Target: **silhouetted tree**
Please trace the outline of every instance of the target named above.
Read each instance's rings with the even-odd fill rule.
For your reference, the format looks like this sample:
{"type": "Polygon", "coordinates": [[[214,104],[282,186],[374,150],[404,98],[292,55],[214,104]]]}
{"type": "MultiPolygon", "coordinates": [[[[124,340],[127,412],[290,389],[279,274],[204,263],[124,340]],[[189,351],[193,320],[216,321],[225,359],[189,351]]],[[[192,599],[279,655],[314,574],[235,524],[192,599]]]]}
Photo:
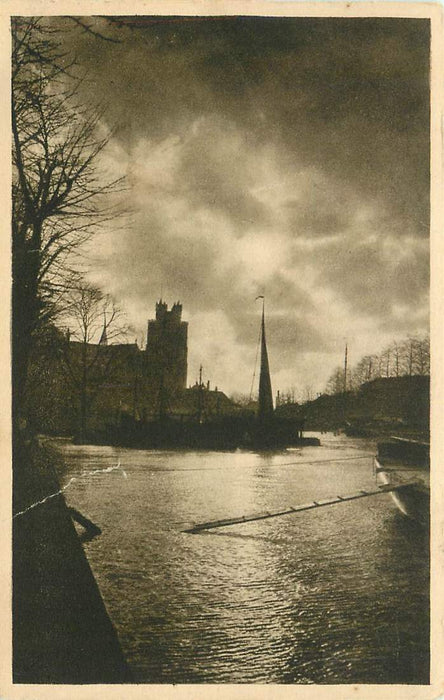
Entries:
{"type": "Polygon", "coordinates": [[[332,395],[337,394],[343,392],[344,388],[344,369],[340,367],[337,367],[332,374],[327,382],[325,393],[332,395]]]}
{"type": "Polygon", "coordinates": [[[94,225],[114,217],[115,212],[104,198],[116,189],[118,181],[104,183],[97,166],[98,156],[107,144],[109,135],[99,136],[100,113],[81,104],[78,99],[79,82],[71,76],[72,63],[64,50],[61,38],[56,30],[43,18],[15,17],[12,21],[12,134],[13,138],[12,227],[12,307],[13,397],[14,415],[18,414],[23,396],[33,335],[43,323],[54,317],[58,310],[68,261],[73,252],[92,232],[94,225]]]}
{"type": "Polygon", "coordinates": [[[303,401],[305,402],[309,402],[313,400],[314,399],[314,395],[313,388],[311,385],[307,384],[304,386],[303,393],[303,401]]]}
{"type": "MultiPolygon", "coordinates": [[[[352,368],[348,374],[347,385],[349,389],[356,390],[363,384],[379,377],[394,377],[418,375],[428,375],[430,371],[430,342],[428,334],[423,336],[412,336],[400,341],[395,341],[378,354],[366,355],[352,368]]],[[[342,393],[344,386],[344,370],[338,366],[332,374],[326,385],[326,393],[333,394],[342,393]]]]}
{"type": "Polygon", "coordinates": [[[417,340],[415,356],[415,373],[421,375],[430,375],[430,339],[428,335],[425,336],[417,340]]]}
{"type": "MultiPolygon", "coordinates": [[[[122,360],[114,351],[112,342],[126,337],[126,328],[123,323],[121,312],[109,296],[105,296],[96,287],[83,283],[72,289],[66,295],[64,315],[60,319],[70,324],[65,334],[65,340],[61,348],[61,359],[67,382],[73,394],[77,397],[79,408],[79,437],[82,442],[87,434],[88,415],[97,396],[104,384],[118,369],[122,360]]],[[[138,346],[134,345],[136,351],[138,346]]]]}

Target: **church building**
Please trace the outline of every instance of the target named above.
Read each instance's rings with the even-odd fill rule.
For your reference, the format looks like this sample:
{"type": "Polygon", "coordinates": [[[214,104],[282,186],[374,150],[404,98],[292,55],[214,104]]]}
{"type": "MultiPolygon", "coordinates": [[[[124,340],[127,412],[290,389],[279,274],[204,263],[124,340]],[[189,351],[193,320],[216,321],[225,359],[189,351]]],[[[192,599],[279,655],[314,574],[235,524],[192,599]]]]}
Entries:
{"type": "Polygon", "coordinates": [[[156,303],[155,318],[148,321],[146,346],[143,350],[135,343],[117,344],[109,343],[105,329],[98,343],[84,343],[72,340],[55,330],[60,348],[51,358],[35,356],[31,373],[35,378],[30,396],[29,411],[38,430],[55,434],[93,435],[120,425],[122,420],[147,421],[167,416],[185,421],[198,415],[214,415],[233,411],[233,404],[221,391],[210,390],[209,383],[187,387],[188,323],[182,320],[182,304],[177,300],[169,310],[167,303],[161,299],[156,303]],[[42,370],[45,374],[45,381],[41,382],[42,370]]]}

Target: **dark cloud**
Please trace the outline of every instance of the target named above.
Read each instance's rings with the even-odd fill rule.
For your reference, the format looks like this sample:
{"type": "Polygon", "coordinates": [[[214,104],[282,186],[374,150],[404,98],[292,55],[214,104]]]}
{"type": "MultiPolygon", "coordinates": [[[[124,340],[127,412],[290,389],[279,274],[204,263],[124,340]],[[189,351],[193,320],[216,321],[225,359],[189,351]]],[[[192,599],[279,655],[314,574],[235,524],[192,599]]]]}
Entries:
{"type": "MultiPolygon", "coordinates": [[[[276,272],[267,282],[266,286],[256,290],[266,294],[267,323],[268,331],[275,348],[280,353],[285,351],[287,345],[293,345],[301,351],[324,350],[328,348],[328,340],[315,326],[313,321],[316,311],[315,307],[306,291],[299,286],[296,280],[291,280],[276,272]]],[[[254,305],[254,298],[250,295],[244,294],[235,300],[231,295],[230,302],[230,317],[237,342],[243,345],[251,345],[257,341],[259,329],[258,319],[261,302],[257,299],[254,305]]]]}
{"type": "MultiPolygon", "coordinates": [[[[267,334],[270,356],[272,356],[274,369],[280,371],[288,368],[289,360],[305,353],[324,353],[331,350],[331,346],[321,331],[310,318],[290,311],[285,314],[279,314],[267,313],[267,334]]],[[[251,345],[259,340],[259,316],[251,312],[245,312],[239,320],[237,327],[236,340],[243,345],[251,345]]]]}
{"type": "Polygon", "coordinates": [[[268,280],[262,291],[266,294],[267,306],[276,312],[289,311],[302,317],[314,313],[315,307],[311,298],[310,294],[306,292],[297,279],[293,278],[276,271],[268,280]]]}
{"type": "Polygon", "coordinates": [[[202,314],[213,337],[205,347],[220,368],[224,353],[239,364],[254,351],[258,328],[254,297],[266,291],[269,335],[277,352],[276,368],[287,378],[294,367],[300,377],[307,367],[302,358],[324,357],[313,369],[313,375],[330,374],[326,358],[339,337],[355,334],[357,344],[369,353],[368,343],[383,343],[386,334],[423,328],[427,305],[429,208],[429,20],[377,18],[134,18],[94,19],[99,31],[121,41],[117,44],[103,41],[71,27],[68,20],[53,20],[66,28],[66,48],[77,53],[80,71],[87,74],[82,88],[87,99],[107,103],[106,125],[118,125],[112,139],[110,161],[128,173],[135,217],[129,229],[108,235],[109,249],[102,251],[102,278],[133,310],[153,302],[163,288],[173,299],[180,297],[191,315],[202,314]]]}
{"type": "Polygon", "coordinates": [[[329,182],[318,182],[312,177],[309,182],[309,186],[305,186],[300,196],[286,201],[285,205],[288,215],[288,222],[289,232],[295,236],[302,235],[307,238],[330,236],[343,233],[348,229],[354,214],[353,208],[356,203],[351,192],[345,192],[337,182],[333,188],[329,182]]]}
{"type": "Polygon", "coordinates": [[[423,334],[429,333],[430,322],[428,305],[425,305],[414,312],[408,307],[403,309],[403,313],[397,317],[391,316],[385,320],[381,320],[380,325],[380,329],[382,332],[395,337],[405,337],[412,334],[412,328],[414,328],[416,333],[423,334]]]}
{"type": "Polygon", "coordinates": [[[276,315],[271,314],[267,319],[267,331],[277,355],[284,353],[296,354],[299,352],[312,352],[321,353],[326,351],[329,347],[323,334],[315,325],[315,318],[311,322],[309,317],[300,315],[298,316],[294,314],[276,315]]]}
{"type": "Polygon", "coordinates": [[[328,246],[324,252],[319,280],[332,286],[339,297],[345,300],[354,312],[379,318],[386,328],[388,319],[392,319],[397,326],[396,308],[400,305],[409,307],[413,312],[428,305],[429,259],[427,246],[418,247],[414,241],[408,242],[396,240],[390,242],[386,237],[385,241],[378,239],[360,241],[350,240],[348,245],[334,243],[328,246]]]}
{"type": "MultiPolygon", "coordinates": [[[[77,39],[79,57],[88,68],[91,95],[100,94],[108,102],[110,119],[120,124],[120,137],[132,143],[143,133],[161,139],[171,132],[182,133],[191,120],[211,114],[223,115],[253,142],[272,141],[290,163],[296,158],[301,163],[319,168],[344,182],[353,181],[355,191],[377,198],[416,225],[418,232],[426,232],[428,219],[428,114],[428,50],[429,20],[377,18],[340,19],[336,18],[253,18],[179,20],[139,18],[122,31],[101,22],[103,31],[118,32],[123,42],[119,45],[98,41],[87,35],[77,39]]],[[[208,189],[214,181],[215,175],[208,173],[208,189]]]]}

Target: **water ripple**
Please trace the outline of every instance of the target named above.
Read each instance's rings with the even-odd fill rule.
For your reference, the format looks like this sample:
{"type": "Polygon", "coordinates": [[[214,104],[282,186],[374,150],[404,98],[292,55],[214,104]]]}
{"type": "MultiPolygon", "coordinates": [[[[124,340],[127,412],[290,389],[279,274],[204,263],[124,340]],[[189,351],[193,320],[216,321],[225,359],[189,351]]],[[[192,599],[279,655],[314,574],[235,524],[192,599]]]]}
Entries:
{"type": "Polygon", "coordinates": [[[375,446],[367,441],[323,436],[323,446],[273,454],[147,451],[65,445],[65,479],[86,469],[104,468],[120,462],[128,476],[124,481],[113,473],[74,483],[66,500],[100,525],[104,533],[84,547],[137,681],[151,683],[428,683],[428,545],[424,535],[398,516],[388,496],[348,503],[317,511],[237,526],[198,535],[188,535],[180,531],[195,522],[265,510],[371,487],[374,480],[370,458],[375,446]]]}

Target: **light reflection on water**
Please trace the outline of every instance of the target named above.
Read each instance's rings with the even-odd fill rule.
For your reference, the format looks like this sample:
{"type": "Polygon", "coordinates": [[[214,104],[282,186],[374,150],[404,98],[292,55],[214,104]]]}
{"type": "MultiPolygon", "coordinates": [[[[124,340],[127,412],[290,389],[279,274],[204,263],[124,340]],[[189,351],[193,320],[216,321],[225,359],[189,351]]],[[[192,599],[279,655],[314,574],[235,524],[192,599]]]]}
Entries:
{"type": "Polygon", "coordinates": [[[149,683],[255,683],[428,683],[428,568],[426,535],[397,514],[388,494],[293,515],[234,526],[196,535],[181,532],[193,523],[276,509],[374,487],[372,460],[376,446],[370,441],[322,435],[322,446],[268,453],[237,452],[145,451],[104,447],[63,445],[65,467],[61,483],[86,470],[105,468],[120,463],[128,478],[120,470],[87,476],[74,482],[66,493],[66,500],[102,527],[102,535],[85,545],[85,550],[137,681],[149,683]]]}

